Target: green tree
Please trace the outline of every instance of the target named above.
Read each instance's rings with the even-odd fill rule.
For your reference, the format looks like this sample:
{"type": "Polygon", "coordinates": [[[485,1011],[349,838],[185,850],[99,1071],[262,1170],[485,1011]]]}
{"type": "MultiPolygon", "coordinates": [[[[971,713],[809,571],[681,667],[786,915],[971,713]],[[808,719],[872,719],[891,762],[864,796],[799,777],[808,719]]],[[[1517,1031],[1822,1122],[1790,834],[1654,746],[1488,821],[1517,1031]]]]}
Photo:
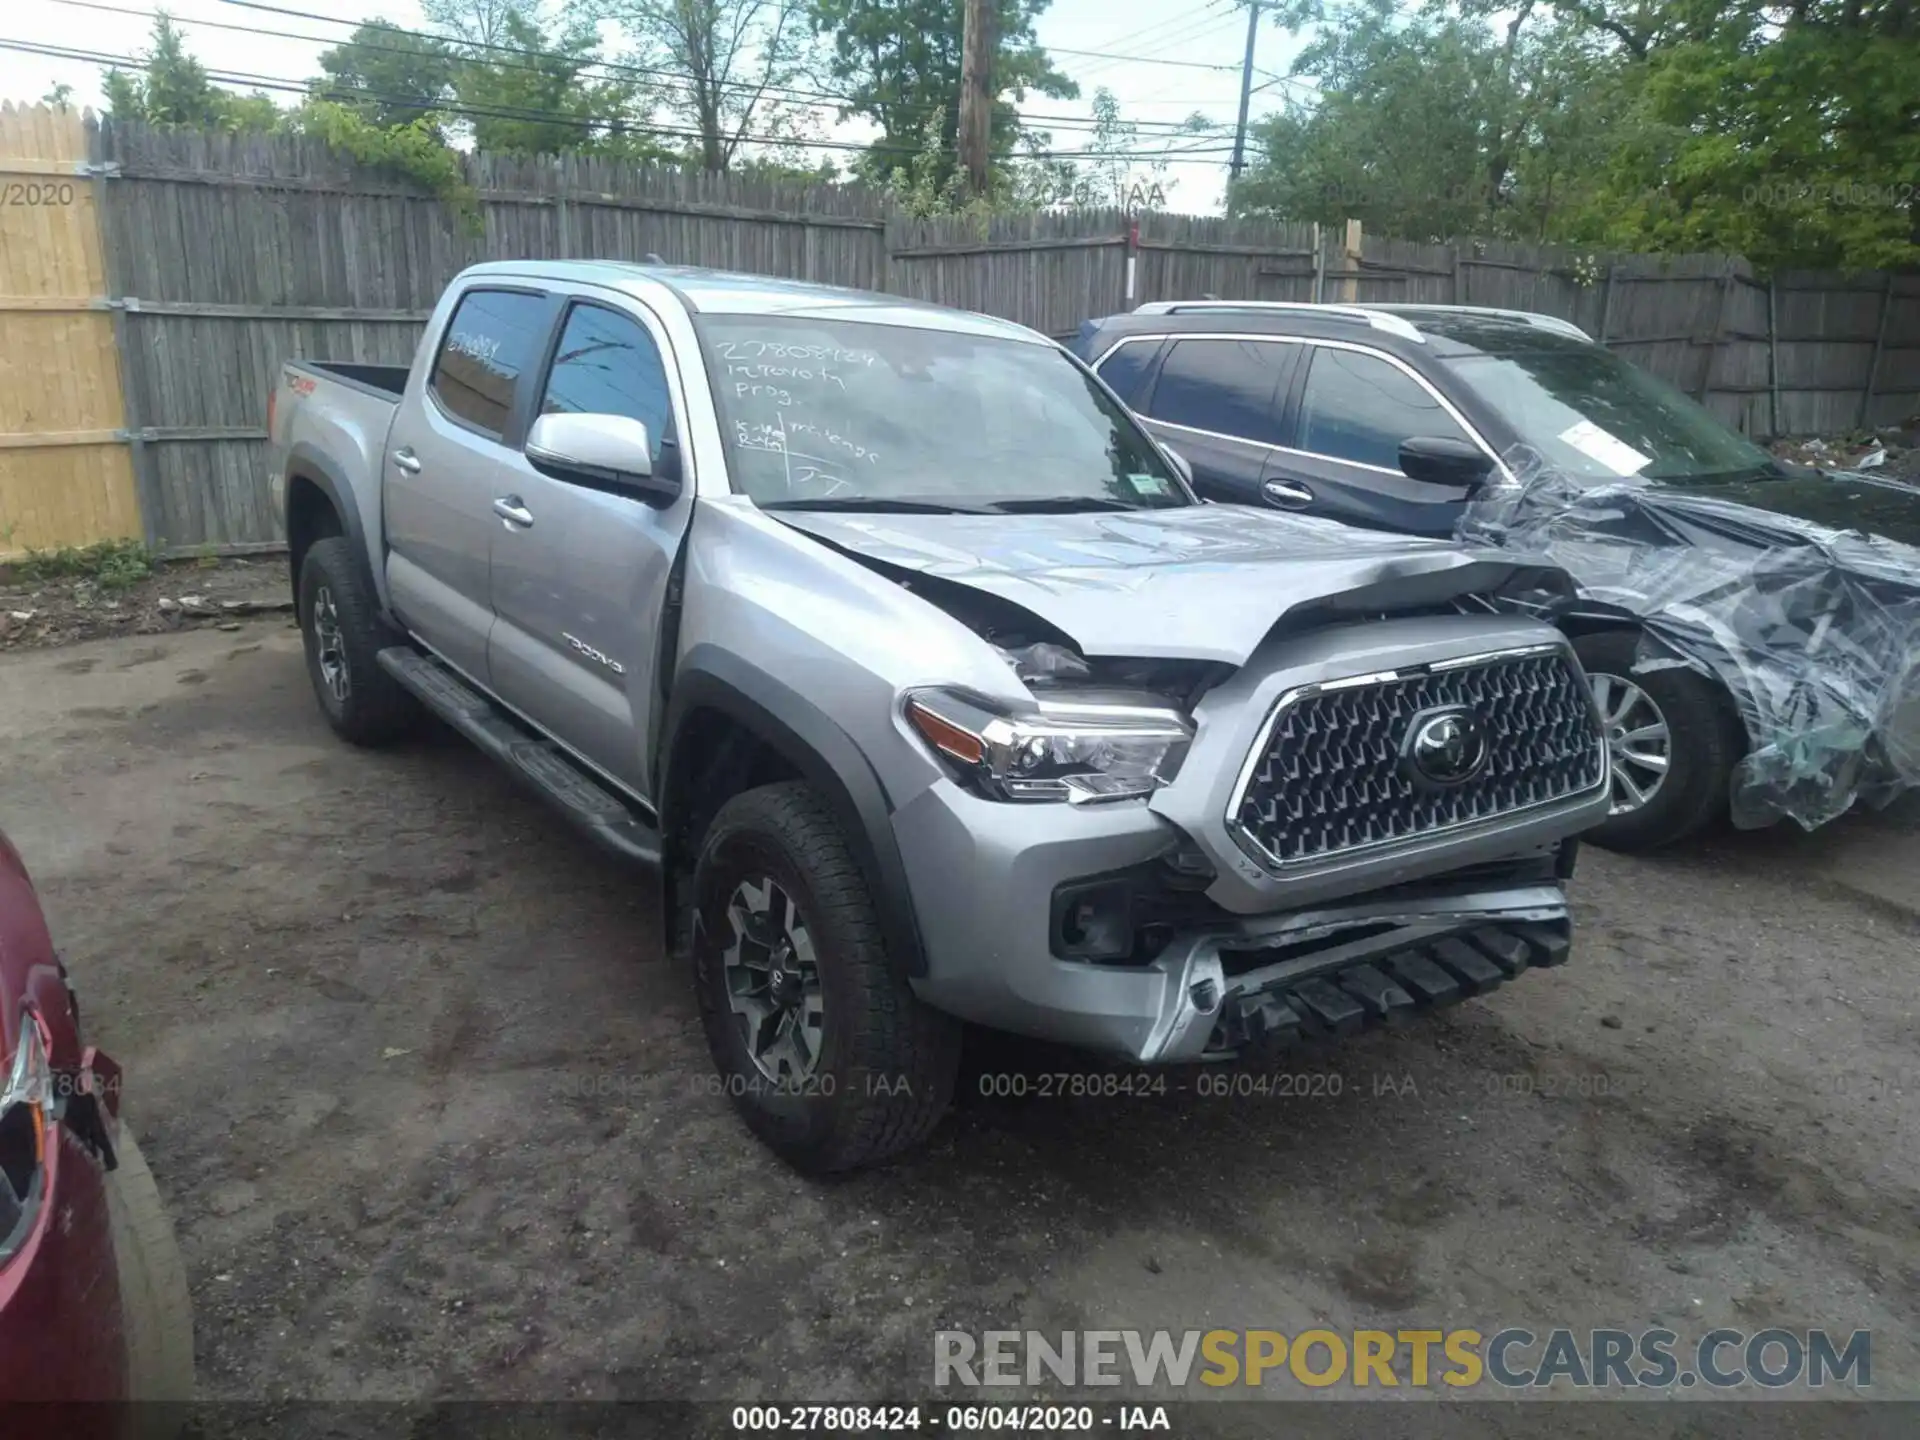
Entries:
{"type": "Polygon", "coordinates": [[[258,93],[240,97],[215,86],[200,63],[186,49],[184,38],[171,18],[162,12],[155,18],[151,44],[140,71],[107,70],[102,82],[109,118],[159,124],[233,130],[267,128],[276,123],[280,113],[269,97],[258,93]]]}
{"type": "MultiPolygon", "coordinates": [[[[954,0],[809,0],[811,24],[817,36],[830,37],[829,71],[850,98],[841,113],[870,119],[883,132],[859,167],[872,178],[882,178],[893,171],[923,170],[928,125],[937,123],[940,159],[935,189],[946,189],[954,165],[960,89],[964,7],[954,0]]],[[[1004,163],[1020,149],[1021,124],[1015,106],[1034,93],[1056,98],[1077,98],[1078,84],[1056,69],[1034,35],[1034,20],[1047,9],[1051,0],[996,0],[996,53],[994,80],[998,93],[992,118],[991,149],[1004,163]]]]}
{"type": "Polygon", "coordinates": [[[350,108],[378,127],[387,128],[425,119],[430,123],[450,94],[455,64],[451,49],[439,39],[416,35],[381,20],[359,25],[344,43],[322,53],[318,60],[325,77],[312,81],[311,92],[318,98],[350,108]]]}
{"type": "Polygon", "coordinates": [[[73,92],[73,86],[65,82],[56,82],[42,98],[41,103],[56,108],[70,108],[73,92]]]}
{"type": "Polygon", "coordinates": [[[502,51],[477,51],[457,67],[453,83],[460,105],[467,108],[478,150],[530,154],[588,151],[636,159],[672,159],[676,153],[652,142],[635,122],[644,119],[647,99],[630,77],[595,73],[602,64],[598,34],[590,22],[578,19],[556,34],[549,34],[535,18],[510,10],[499,31],[502,51]]]}
{"type": "Polygon", "coordinates": [[[1317,81],[1313,99],[1295,98],[1253,127],[1253,161],[1231,199],[1235,211],[1330,222],[1356,217],[1374,232],[1425,240],[1478,234],[1542,239],[1605,158],[1596,141],[1609,134],[1623,101],[1607,87],[1598,45],[1572,23],[1541,13],[1527,0],[1491,24],[1482,16],[1437,4],[1409,14],[1388,0],[1353,0],[1333,5],[1298,5],[1282,14],[1282,24],[1317,26],[1294,63],[1294,73],[1317,81]],[[1578,128],[1557,123],[1577,114],[1578,128]]]}
{"type": "Polygon", "coordinates": [[[1729,9],[1689,0],[1656,8],[1660,23],[1597,2],[1568,7],[1579,23],[1615,42],[1622,69],[1634,78],[1638,120],[1609,159],[1604,192],[1582,218],[1588,230],[1610,243],[1637,248],[1735,251],[1760,265],[1850,269],[1910,266],[1920,260],[1920,82],[1920,15],[1906,0],[1802,0],[1788,7],[1744,0],[1729,9]]]}
{"type": "Polygon", "coordinates": [[[787,142],[805,137],[815,127],[807,109],[780,92],[812,82],[815,57],[802,0],[587,0],[596,16],[616,21],[634,41],[641,63],[674,72],[659,96],[661,105],[695,132],[692,161],[710,174],[730,170],[742,146],[764,136],[787,142]]]}

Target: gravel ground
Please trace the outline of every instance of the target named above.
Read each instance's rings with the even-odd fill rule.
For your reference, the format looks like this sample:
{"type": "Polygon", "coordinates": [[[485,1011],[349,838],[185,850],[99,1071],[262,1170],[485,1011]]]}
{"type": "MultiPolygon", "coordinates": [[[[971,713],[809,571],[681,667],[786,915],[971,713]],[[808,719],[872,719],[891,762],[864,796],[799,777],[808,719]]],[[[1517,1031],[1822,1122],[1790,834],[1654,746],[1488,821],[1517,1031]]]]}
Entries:
{"type": "MultiPolygon", "coordinates": [[[[929,1394],[933,1329],[1436,1327],[1873,1328],[1876,1393],[1920,1394],[1920,1046],[1912,983],[1920,951],[1920,807],[1848,818],[1820,832],[1720,836],[1656,863],[1589,851],[1581,862],[1576,960],[1415,1027],[1300,1060],[1309,1096],[964,1102],[924,1152],[889,1170],[823,1185],[768,1158],[713,1092],[687,978],[662,959],[649,883],[602,857],[450,735],[375,754],[338,744],[317,717],[293,629],[275,621],[0,655],[0,820],[27,858],[81,990],[91,1038],[127,1065],[130,1113],[177,1218],[197,1304],[199,1385],[211,1399],[896,1399],[929,1394]]],[[[1190,1433],[1267,1433],[1244,1406],[1213,1406],[1190,1433]]]]}

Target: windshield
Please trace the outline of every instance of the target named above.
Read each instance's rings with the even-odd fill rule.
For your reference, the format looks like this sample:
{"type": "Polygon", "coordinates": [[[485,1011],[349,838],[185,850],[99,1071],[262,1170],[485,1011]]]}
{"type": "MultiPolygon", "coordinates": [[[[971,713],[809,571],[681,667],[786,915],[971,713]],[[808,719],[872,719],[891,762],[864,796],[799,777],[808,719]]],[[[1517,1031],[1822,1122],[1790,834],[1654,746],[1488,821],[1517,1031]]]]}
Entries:
{"type": "Polygon", "coordinates": [[[1654,481],[1742,476],[1773,469],[1768,456],[1675,388],[1596,345],[1463,357],[1444,362],[1505,419],[1525,444],[1538,451],[1548,463],[1579,477],[1609,478],[1636,473],[1654,481]]]}
{"type": "Polygon", "coordinates": [[[1193,503],[1183,485],[1138,427],[1089,375],[1054,347],[1011,339],[809,317],[703,316],[699,323],[718,403],[733,487],[767,507],[995,511],[1159,508],[1193,503]]]}

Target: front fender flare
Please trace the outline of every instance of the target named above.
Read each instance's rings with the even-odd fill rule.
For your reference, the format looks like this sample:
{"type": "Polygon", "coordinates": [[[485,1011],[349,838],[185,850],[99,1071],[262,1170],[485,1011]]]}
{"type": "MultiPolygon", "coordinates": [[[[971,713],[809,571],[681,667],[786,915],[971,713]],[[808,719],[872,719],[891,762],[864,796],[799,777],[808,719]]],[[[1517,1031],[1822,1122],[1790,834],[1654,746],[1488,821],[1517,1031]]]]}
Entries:
{"type": "Polygon", "coordinates": [[[712,646],[698,645],[689,651],[677,668],[656,760],[661,832],[669,873],[674,862],[670,848],[689,807],[686,777],[671,763],[690,717],[705,709],[722,712],[784,758],[828,802],[840,824],[873,898],[889,960],[909,978],[926,975],[926,960],[904,862],[892,826],[892,804],[877,773],[851,737],[816,704],[781,681],[712,646]]]}

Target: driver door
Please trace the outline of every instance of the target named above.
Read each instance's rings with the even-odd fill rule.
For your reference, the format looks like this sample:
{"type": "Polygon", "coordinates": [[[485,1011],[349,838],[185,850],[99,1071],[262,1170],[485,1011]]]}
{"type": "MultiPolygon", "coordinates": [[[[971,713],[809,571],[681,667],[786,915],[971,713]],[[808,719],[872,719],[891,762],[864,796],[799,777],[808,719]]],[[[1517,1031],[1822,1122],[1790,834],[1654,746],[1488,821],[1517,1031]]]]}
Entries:
{"type": "MultiPolygon", "coordinates": [[[[492,548],[491,591],[497,618],[488,650],[492,683],[498,696],[599,772],[646,800],[657,652],[670,573],[693,510],[693,485],[686,475],[678,497],[662,508],[623,490],[547,476],[517,452],[494,500],[498,527],[492,548]]],[[[655,475],[678,471],[683,405],[664,328],[636,302],[608,303],[577,295],[569,298],[532,412],[624,415],[646,425],[655,475]]]]}
{"type": "Polygon", "coordinates": [[[1364,527],[1425,536],[1451,536],[1469,493],[1465,488],[1411,480],[1398,466],[1400,442],[1415,437],[1451,438],[1488,449],[1426,381],[1389,356],[1355,346],[1308,342],[1303,376],[1297,379],[1287,442],[1268,453],[1261,477],[1261,494],[1268,504],[1364,527]]]}

